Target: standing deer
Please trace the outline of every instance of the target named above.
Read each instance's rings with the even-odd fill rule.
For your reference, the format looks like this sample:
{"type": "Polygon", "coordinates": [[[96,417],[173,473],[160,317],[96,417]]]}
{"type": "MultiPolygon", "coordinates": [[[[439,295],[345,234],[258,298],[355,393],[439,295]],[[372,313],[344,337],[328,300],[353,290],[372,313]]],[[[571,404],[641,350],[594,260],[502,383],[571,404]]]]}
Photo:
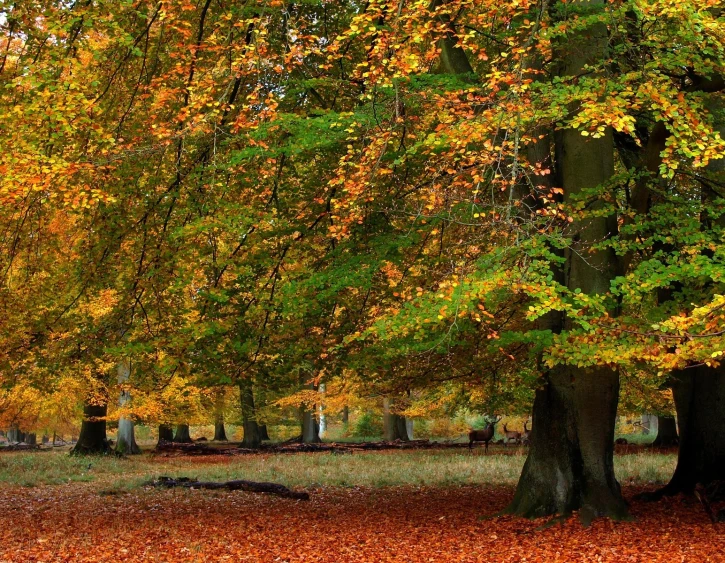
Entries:
{"type": "Polygon", "coordinates": [[[502,418],[498,417],[493,420],[487,420],[487,424],[483,430],[471,430],[468,435],[469,439],[469,450],[471,452],[474,442],[481,441],[485,442],[485,452],[487,452],[489,441],[491,441],[495,432],[495,426],[502,418]]]}
{"type": "Polygon", "coordinates": [[[503,444],[506,445],[512,440],[513,440],[515,444],[521,442],[521,432],[515,431],[508,431],[505,423],[503,427],[505,439],[503,444]]]}

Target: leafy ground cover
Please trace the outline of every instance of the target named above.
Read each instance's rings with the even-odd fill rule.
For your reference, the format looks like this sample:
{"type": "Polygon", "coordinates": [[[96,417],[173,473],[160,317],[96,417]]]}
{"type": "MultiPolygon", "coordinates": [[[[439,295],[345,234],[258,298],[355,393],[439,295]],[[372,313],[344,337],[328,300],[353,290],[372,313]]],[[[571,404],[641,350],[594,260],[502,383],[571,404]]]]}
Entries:
{"type": "MultiPolygon", "coordinates": [[[[544,522],[511,518],[481,519],[502,509],[510,499],[524,456],[428,451],[339,455],[317,454],[200,458],[143,456],[126,460],[73,458],[60,454],[6,454],[0,457],[0,526],[3,531],[0,558],[1,563],[125,561],[129,562],[288,561],[357,561],[636,562],[725,562],[725,527],[712,525],[696,500],[676,497],[654,504],[632,501],[633,522],[615,523],[604,519],[585,529],[574,519],[537,531],[544,522]],[[310,491],[312,500],[306,502],[238,492],[152,489],[139,485],[143,480],[159,474],[189,475],[207,479],[241,478],[274,481],[310,491]],[[22,470],[28,481],[35,480],[34,486],[19,486],[18,475],[22,470]]],[[[617,471],[627,498],[665,478],[675,462],[671,454],[617,455],[617,471]]]]}

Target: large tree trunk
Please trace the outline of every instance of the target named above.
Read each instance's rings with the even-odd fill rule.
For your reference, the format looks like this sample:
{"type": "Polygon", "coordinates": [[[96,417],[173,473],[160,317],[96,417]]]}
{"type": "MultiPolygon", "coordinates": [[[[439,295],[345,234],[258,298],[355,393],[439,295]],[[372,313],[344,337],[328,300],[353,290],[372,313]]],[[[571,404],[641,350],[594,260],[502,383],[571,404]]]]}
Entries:
{"type": "Polygon", "coordinates": [[[110,450],[106,436],[106,425],[107,405],[87,404],[84,405],[84,416],[79,437],[77,442],[71,452],[73,454],[91,454],[106,453],[110,450]]]}
{"type": "Polygon", "coordinates": [[[193,441],[190,435],[190,429],[188,424],[178,424],[176,430],[176,432],[172,440],[177,443],[192,443],[193,441]]]}
{"type": "Polygon", "coordinates": [[[594,368],[587,370],[559,367],[548,376],[546,385],[536,392],[533,415],[529,454],[520,478],[515,497],[505,512],[532,518],[555,514],[565,515],[580,509],[580,517],[585,524],[597,516],[607,516],[618,519],[625,518],[628,513],[613,471],[613,442],[619,384],[618,375],[608,368],[594,368]]]}
{"type": "Polygon", "coordinates": [[[7,438],[9,443],[19,442],[23,441],[23,434],[17,426],[11,426],[7,433],[7,438]]]}
{"type": "Polygon", "coordinates": [[[162,442],[164,441],[168,442],[172,442],[174,437],[173,434],[173,429],[171,425],[167,424],[160,424],[158,431],[158,442],[162,442]]]}
{"type": "Polygon", "coordinates": [[[36,445],[37,443],[37,437],[35,433],[27,433],[24,438],[24,442],[29,445],[36,445]]]}
{"type": "Polygon", "coordinates": [[[223,418],[220,421],[218,418],[215,424],[214,441],[226,441],[228,440],[226,435],[224,423],[223,418]]]}
{"type": "Polygon", "coordinates": [[[390,409],[390,398],[384,398],[383,403],[383,407],[384,415],[383,419],[384,431],[384,436],[385,440],[390,441],[398,440],[407,441],[410,439],[407,431],[407,425],[405,417],[391,412],[390,409]]]}
{"type": "Polygon", "coordinates": [[[244,436],[243,438],[242,447],[253,449],[259,449],[261,445],[261,437],[258,423],[256,417],[256,412],[253,391],[253,387],[251,381],[244,381],[240,386],[240,396],[242,411],[244,436]]]}
{"type": "Polygon", "coordinates": [[[677,466],[670,483],[662,490],[661,494],[691,493],[698,483],[707,485],[714,481],[725,481],[725,365],[721,365],[717,368],[702,366],[681,371],[673,376],[673,390],[679,425],[679,450],[677,466]]]}
{"type": "Polygon", "coordinates": [[[678,435],[676,422],[674,417],[668,416],[657,416],[657,435],[651,446],[656,447],[670,447],[678,444],[678,435]]]}
{"type": "MultiPolygon", "coordinates": [[[[119,419],[117,436],[116,451],[120,453],[132,455],[141,453],[141,450],[135,441],[134,424],[133,420],[122,415],[119,419]]],[[[131,370],[131,364],[129,360],[124,360],[118,363],[117,372],[117,379],[120,386],[128,382],[131,370]]],[[[130,402],[131,398],[130,393],[122,388],[120,394],[119,401],[119,405],[122,409],[130,402]]]]}
{"type": "MultiPolygon", "coordinates": [[[[627,509],[614,474],[613,463],[613,438],[619,390],[618,373],[606,367],[581,367],[557,365],[546,375],[544,388],[536,392],[530,450],[514,498],[505,512],[530,517],[558,514],[566,515],[577,509],[584,524],[601,515],[621,520],[627,517],[627,509]]],[[[592,295],[606,293],[616,272],[617,258],[610,250],[591,252],[591,246],[616,234],[616,217],[590,217],[570,224],[570,247],[565,254],[564,283],[569,289],[592,295]]],[[[570,201],[584,190],[605,184],[614,175],[614,148],[611,130],[606,130],[602,137],[595,139],[582,136],[579,131],[568,129],[558,135],[556,145],[556,162],[566,201],[570,201]]],[[[584,32],[571,35],[564,49],[562,74],[569,77],[577,75],[589,64],[596,64],[607,52],[607,30],[603,24],[595,24],[584,32]]],[[[589,7],[604,6],[606,0],[581,0],[575,4],[589,7]]],[[[563,329],[568,330],[576,326],[574,320],[565,318],[563,329]]],[[[604,205],[598,201],[588,206],[589,211],[595,211],[604,205]]]]}
{"type": "Polygon", "coordinates": [[[271,439],[269,435],[267,425],[265,424],[258,424],[259,428],[260,438],[263,441],[270,441],[271,439]]]}
{"type": "Polygon", "coordinates": [[[320,443],[321,441],[319,434],[319,425],[316,418],[314,409],[310,410],[309,408],[302,407],[302,439],[303,443],[320,443]]]}

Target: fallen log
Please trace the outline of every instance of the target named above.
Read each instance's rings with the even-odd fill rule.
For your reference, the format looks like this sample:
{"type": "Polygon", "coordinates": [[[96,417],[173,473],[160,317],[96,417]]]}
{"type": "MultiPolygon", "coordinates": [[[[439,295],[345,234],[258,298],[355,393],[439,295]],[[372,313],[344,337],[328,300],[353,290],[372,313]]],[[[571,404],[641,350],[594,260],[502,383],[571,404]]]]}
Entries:
{"type": "Polygon", "coordinates": [[[240,490],[248,492],[272,494],[286,498],[302,500],[309,500],[310,496],[307,492],[300,492],[294,491],[280,484],[264,482],[257,482],[242,480],[235,480],[223,482],[205,482],[187,478],[174,478],[163,476],[150,482],[151,486],[168,488],[179,487],[198,489],[203,489],[218,490],[222,489],[231,490],[240,490]]]}
{"type": "Polygon", "coordinates": [[[12,444],[4,446],[0,446],[0,451],[4,452],[19,451],[40,451],[41,449],[40,444],[27,444],[19,443],[17,444],[12,444]]]}
{"type": "Polygon", "coordinates": [[[311,444],[288,442],[283,442],[276,444],[262,444],[259,449],[244,448],[229,443],[224,446],[220,447],[203,443],[185,443],[159,442],[155,450],[156,453],[171,455],[236,455],[269,453],[303,453],[326,452],[344,454],[352,453],[356,451],[403,450],[432,449],[467,448],[469,443],[453,442],[434,442],[427,440],[415,440],[405,441],[398,440],[394,441],[365,442],[357,443],[335,443],[311,444]]]}

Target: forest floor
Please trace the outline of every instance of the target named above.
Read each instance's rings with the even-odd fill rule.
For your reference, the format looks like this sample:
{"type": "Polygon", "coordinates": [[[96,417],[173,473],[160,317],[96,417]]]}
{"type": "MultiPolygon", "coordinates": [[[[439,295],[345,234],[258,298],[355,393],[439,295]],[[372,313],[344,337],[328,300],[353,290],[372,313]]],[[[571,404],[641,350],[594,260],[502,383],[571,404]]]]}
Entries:
{"type": "MultiPolygon", "coordinates": [[[[484,519],[505,507],[512,497],[515,479],[510,478],[523,463],[524,455],[466,454],[455,452],[378,452],[348,455],[315,454],[171,459],[146,455],[129,460],[70,458],[62,453],[8,454],[0,455],[0,563],[53,562],[285,562],[409,562],[647,562],[725,562],[725,525],[713,525],[695,499],[675,497],[654,504],[632,501],[631,509],[636,521],[619,523],[601,519],[584,529],[576,518],[538,531],[543,522],[507,517],[484,519]],[[309,492],[312,500],[300,501],[252,493],[179,489],[163,490],[141,486],[142,480],[162,474],[195,476],[205,479],[238,478],[275,481],[309,492]],[[25,471],[28,487],[9,476],[25,471]],[[469,472],[456,481],[444,469],[449,466],[452,472],[469,472]],[[484,480],[502,470],[499,480],[484,480]]],[[[652,490],[673,466],[672,454],[617,455],[618,475],[628,499],[641,490],[652,490]],[[649,462],[650,473],[630,473],[649,462]]]]}

